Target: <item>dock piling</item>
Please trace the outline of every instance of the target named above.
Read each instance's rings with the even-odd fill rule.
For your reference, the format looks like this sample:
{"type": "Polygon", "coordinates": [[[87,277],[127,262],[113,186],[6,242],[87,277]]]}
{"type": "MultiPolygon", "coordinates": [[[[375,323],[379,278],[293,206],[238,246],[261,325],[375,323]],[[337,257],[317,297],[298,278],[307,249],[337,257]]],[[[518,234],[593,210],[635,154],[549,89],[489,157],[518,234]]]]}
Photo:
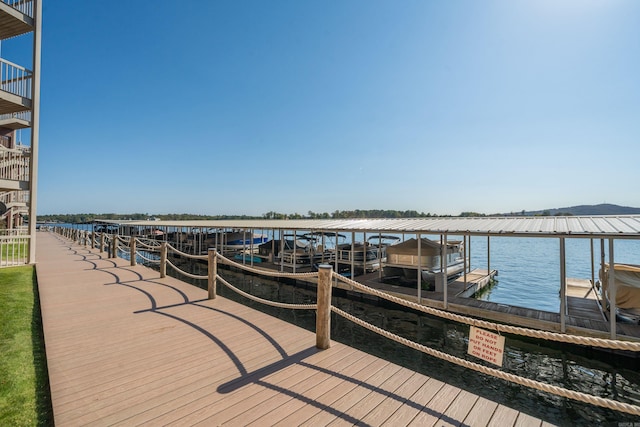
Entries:
{"type": "Polygon", "coordinates": [[[208,251],[208,299],[216,299],[217,277],[217,250],[214,248],[209,248],[208,251]]]}
{"type": "Polygon", "coordinates": [[[323,350],[330,348],[330,331],[331,309],[331,302],[332,288],[331,284],[332,272],[332,266],[324,264],[319,266],[318,271],[317,305],[316,328],[316,347],[323,350]]]}

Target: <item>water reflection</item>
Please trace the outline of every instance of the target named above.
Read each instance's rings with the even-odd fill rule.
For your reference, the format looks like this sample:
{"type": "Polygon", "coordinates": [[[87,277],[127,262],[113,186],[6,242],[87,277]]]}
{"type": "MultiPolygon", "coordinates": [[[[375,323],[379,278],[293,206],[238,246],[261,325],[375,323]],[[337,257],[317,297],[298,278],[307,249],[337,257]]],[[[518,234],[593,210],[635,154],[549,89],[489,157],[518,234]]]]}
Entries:
{"type": "MultiPolygon", "coordinates": [[[[488,397],[495,401],[558,425],[617,425],[621,422],[638,421],[637,417],[559,397],[481,374],[403,346],[367,330],[334,314],[332,318],[332,339],[479,395],[488,397]]],[[[547,343],[543,346],[540,341],[507,335],[503,370],[517,375],[593,395],[617,400],[636,405],[640,405],[640,363],[637,359],[605,353],[601,351],[555,343],[547,343]]],[[[360,298],[336,294],[332,303],[341,309],[384,329],[422,344],[474,362],[483,363],[466,353],[469,327],[403,308],[388,302],[375,302],[369,298],[360,298]]],[[[315,289],[223,269],[218,273],[235,286],[258,297],[276,301],[301,304],[315,303],[315,289]]],[[[308,310],[294,310],[270,307],[246,299],[220,285],[217,292],[221,295],[309,330],[315,331],[315,312],[308,310]]],[[[196,274],[206,274],[206,266],[194,265],[192,271],[196,274]]]]}

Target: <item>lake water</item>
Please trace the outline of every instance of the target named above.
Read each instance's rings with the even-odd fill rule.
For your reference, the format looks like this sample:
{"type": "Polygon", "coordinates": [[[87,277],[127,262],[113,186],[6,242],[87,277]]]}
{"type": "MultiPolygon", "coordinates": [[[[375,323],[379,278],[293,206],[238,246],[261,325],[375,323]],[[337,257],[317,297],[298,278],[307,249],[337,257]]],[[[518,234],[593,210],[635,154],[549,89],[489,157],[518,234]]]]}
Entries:
{"type": "MultiPolygon", "coordinates": [[[[560,302],[559,296],[560,288],[560,243],[558,238],[521,238],[491,237],[490,242],[490,268],[498,270],[497,283],[484,294],[480,298],[489,301],[554,312],[559,312],[560,302]]],[[[570,278],[591,279],[591,239],[565,238],[566,276],[570,278]]],[[[616,240],[614,244],[614,260],[618,263],[640,264],[640,240],[616,240]]],[[[487,237],[472,237],[471,242],[471,268],[487,268],[487,237]]],[[[600,240],[594,240],[595,277],[597,281],[600,259],[600,240]]],[[[605,241],[605,259],[608,263],[608,241],[605,241]]]]}

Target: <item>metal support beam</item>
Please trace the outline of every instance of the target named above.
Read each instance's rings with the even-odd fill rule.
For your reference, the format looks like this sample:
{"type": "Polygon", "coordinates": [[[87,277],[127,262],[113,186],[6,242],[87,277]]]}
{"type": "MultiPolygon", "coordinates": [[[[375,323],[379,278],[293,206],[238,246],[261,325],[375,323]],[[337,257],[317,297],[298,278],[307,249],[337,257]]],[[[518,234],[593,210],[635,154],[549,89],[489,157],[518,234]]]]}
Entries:
{"type": "Polygon", "coordinates": [[[36,249],[35,243],[37,216],[37,191],[38,169],[39,127],[40,101],[40,81],[41,59],[41,31],[42,25],[41,0],[33,0],[34,25],[33,48],[32,100],[31,135],[29,181],[29,253],[27,262],[33,265],[36,261],[35,253],[36,249]]]}
{"type": "Polygon", "coordinates": [[[565,245],[565,239],[560,237],[560,320],[561,332],[565,333],[566,331],[567,300],[567,295],[566,268],[565,245]]]}

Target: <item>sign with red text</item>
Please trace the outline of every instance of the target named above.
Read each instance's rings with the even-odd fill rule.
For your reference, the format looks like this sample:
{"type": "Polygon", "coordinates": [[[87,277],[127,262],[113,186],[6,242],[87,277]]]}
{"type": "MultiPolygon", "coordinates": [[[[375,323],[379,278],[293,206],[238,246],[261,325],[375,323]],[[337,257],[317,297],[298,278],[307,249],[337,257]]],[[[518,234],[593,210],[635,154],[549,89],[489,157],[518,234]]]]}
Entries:
{"type": "Polygon", "coordinates": [[[499,366],[502,366],[505,340],[504,336],[478,328],[471,326],[469,338],[468,353],[474,356],[499,366]]]}

